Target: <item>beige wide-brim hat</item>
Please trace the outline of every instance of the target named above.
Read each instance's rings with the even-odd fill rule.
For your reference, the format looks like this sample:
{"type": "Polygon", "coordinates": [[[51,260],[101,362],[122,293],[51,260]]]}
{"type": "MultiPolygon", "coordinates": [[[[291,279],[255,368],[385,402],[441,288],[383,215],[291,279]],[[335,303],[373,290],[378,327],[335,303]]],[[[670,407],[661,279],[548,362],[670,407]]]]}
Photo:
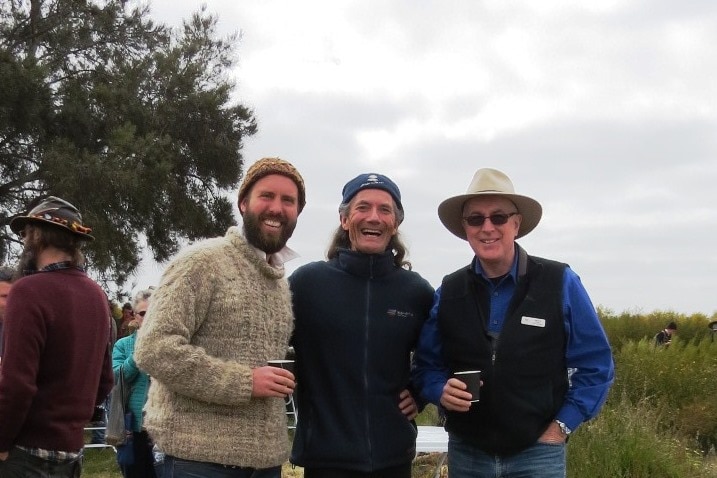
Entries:
{"type": "Polygon", "coordinates": [[[476,172],[465,194],[448,198],[441,203],[438,208],[438,216],[445,227],[452,233],[462,239],[467,240],[463,224],[463,206],[467,200],[481,196],[501,196],[513,202],[523,218],[516,238],[524,236],[534,229],[540,221],[542,214],[542,206],[535,200],[526,196],[516,194],[511,180],[503,172],[489,168],[482,168],[476,172]]]}

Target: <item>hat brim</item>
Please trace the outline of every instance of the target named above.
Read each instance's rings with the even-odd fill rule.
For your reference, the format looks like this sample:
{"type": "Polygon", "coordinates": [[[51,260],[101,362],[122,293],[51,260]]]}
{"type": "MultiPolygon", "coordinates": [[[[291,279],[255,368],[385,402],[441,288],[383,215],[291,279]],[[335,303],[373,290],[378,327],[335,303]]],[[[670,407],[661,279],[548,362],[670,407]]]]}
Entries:
{"type": "Polygon", "coordinates": [[[438,214],[439,218],[445,227],[452,233],[463,240],[467,240],[466,234],[463,225],[463,206],[466,201],[473,198],[485,196],[498,196],[503,197],[513,202],[516,206],[522,218],[520,227],[516,238],[523,237],[533,230],[538,224],[542,216],[542,206],[536,201],[530,197],[514,194],[496,192],[492,191],[483,193],[466,194],[452,197],[445,200],[438,206],[438,214]]]}
{"type": "Polygon", "coordinates": [[[37,222],[48,224],[62,228],[79,237],[85,240],[91,241],[95,239],[92,235],[73,230],[66,226],[53,221],[47,220],[41,218],[25,216],[17,216],[11,220],[9,225],[11,230],[16,234],[19,234],[25,227],[28,223],[37,222]]]}

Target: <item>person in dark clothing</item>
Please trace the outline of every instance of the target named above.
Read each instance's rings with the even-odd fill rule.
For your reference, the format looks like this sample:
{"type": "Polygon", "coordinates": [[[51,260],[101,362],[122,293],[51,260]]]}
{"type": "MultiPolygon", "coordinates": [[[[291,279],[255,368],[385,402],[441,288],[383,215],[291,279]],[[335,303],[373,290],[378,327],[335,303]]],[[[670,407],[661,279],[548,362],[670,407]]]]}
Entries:
{"type": "Polygon", "coordinates": [[[451,233],[468,242],[474,254],[471,264],[446,276],[437,292],[431,314],[422,331],[416,358],[415,380],[420,387],[423,398],[446,410],[446,429],[449,435],[448,464],[451,478],[486,476],[548,478],[565,477],[565,443],[570,432],[597,414],[603,405],[615,374],[610,347],[595,310],[578,276],[565,264],[529,255],[514,241],[534,230],[541,218],[542,208],[535,199],[515,193],[512,183],[505,173],[485,167],[476,172],[466,194],[451,197],[440,204],[438,210],[439,219],[451,233]],[[464,383],[450,374],[465,370],[480,370],[483,383],[479,401],[473,403],[464,383]]]}
{"type": "Polygon", "coordinates": [[[134,318],[134,312],[132,306],[128,301],[122,306],[122,315],[120,319],[117,328],[117,339],[123,338],[133,333],[129,329],[129,324],[134,318]]]}
{"type": "Polygon", "coordinates": [[[4,318],[4,313],[7,299],[14,277],[15,270],[7,266],[1,266],[0,269],[0,360],[2,356],[2,333],[4,318]]]}
{"type": "Polygon", "coordinates": [[[0,476],[9,478],[34,476],[75,477],[80,475],[82,449],[84,445],[84,428],[91,418],[95,407],[103,402],[113,386],[111,362],[108,344],[110,340],[110,317],[106,293],[84,272],[84,258],[80,248],[84,241],[92,240],[91,229],[83,224],[79,211],[71,204],[59,198],[51,196],[44,199],[25,216],[16,216],[10,223],[11,229],[23,238],[24,246],[18,268],[25,274],[13,284],[7,302],[4,332],[4,352],[0,377],[0,476]]]}
{"type": "Polygon", "coordinates": [[[667,347],[670,343],[677,330],[677,326],[675,322],[671,321],[666,327],[655,335],[655,346],[663,346],[667,347]]]}
{"type": "Polygon", "coordinates": [[[415,451],[416,428],[412,422],[418,411],[410,378],[411,354],[416,345],[421,326],[428,316],[434,291],[428,282],[411,269],[405,258],[406,249],[397,234],[404,215],[399,188],[386,176],[378,174],[362,174],[345,184],[339,211],[340,225],[328,250],[328,261],[313,262],[297,269],[289,279],[292,292],[295,323],[293,342],[296,360],[298,420],[290,462],[303,467],[305,478],[409,478],[415,451]]]}

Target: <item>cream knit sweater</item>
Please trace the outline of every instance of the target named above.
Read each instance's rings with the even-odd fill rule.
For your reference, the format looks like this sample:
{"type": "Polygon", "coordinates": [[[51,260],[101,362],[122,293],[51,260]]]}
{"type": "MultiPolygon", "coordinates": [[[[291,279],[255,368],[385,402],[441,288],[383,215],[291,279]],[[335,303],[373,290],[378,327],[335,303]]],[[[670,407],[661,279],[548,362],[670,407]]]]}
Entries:
{"type": "Polygon", "coordinates": [[[289,447],[284,400],[280,398],[252,398],[252,368],[265,365],[268,359],[284,358],[293,323],[290,295],[283,271],[269,266],[246,242],[236,227],[231,227],[224,237],[207,240],[190,247],[178,255],[167,268],[152,298],[146,319],[139,333],[135,351],[136,363],[152,377],[146,410],[145,425],[151,436],[165,453],[183,459],[245,467],[264,468],[280,465],[287,460],[289,447]]]}

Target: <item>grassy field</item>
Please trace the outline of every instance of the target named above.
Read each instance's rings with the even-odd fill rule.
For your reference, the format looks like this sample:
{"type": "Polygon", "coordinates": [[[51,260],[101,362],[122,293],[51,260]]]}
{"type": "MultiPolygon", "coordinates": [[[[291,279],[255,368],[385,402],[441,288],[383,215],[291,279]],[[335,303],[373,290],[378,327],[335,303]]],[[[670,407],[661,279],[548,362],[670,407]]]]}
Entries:
{"type": "MultiPolygon", "coordinates": [[[[717,340],[707,325],[717,319],[717,313],[710,317],[700,314],[686,316],[666,311],[647,314],[623,313],[618,315],[606,310],[598,310],[612,346],[616,367],[616,379],[604,408],[596,419],[584,424],[572,434],[567,450],[567,475],[571,478],[717,478],[717,340]],[[669,348],[655,348],[653,334],[672,319],[679,323],[679,334],[669,348]]],[[[84,477],[105,478],[120,478],[113,452],[109,450],[88,450],[84,477]]],[[[431,478],[440,454],[418,456],[414,463],[414,478],[431,478]]],[[[420,416],[419,425],[431,425],[436,423],[435,407],[428,407],[420,416]]],[[[302,469],[284,466],[284,478],[303,477],[302,469]]],[[[444,466],[441,477],[449,476],[444,466]]]]}

